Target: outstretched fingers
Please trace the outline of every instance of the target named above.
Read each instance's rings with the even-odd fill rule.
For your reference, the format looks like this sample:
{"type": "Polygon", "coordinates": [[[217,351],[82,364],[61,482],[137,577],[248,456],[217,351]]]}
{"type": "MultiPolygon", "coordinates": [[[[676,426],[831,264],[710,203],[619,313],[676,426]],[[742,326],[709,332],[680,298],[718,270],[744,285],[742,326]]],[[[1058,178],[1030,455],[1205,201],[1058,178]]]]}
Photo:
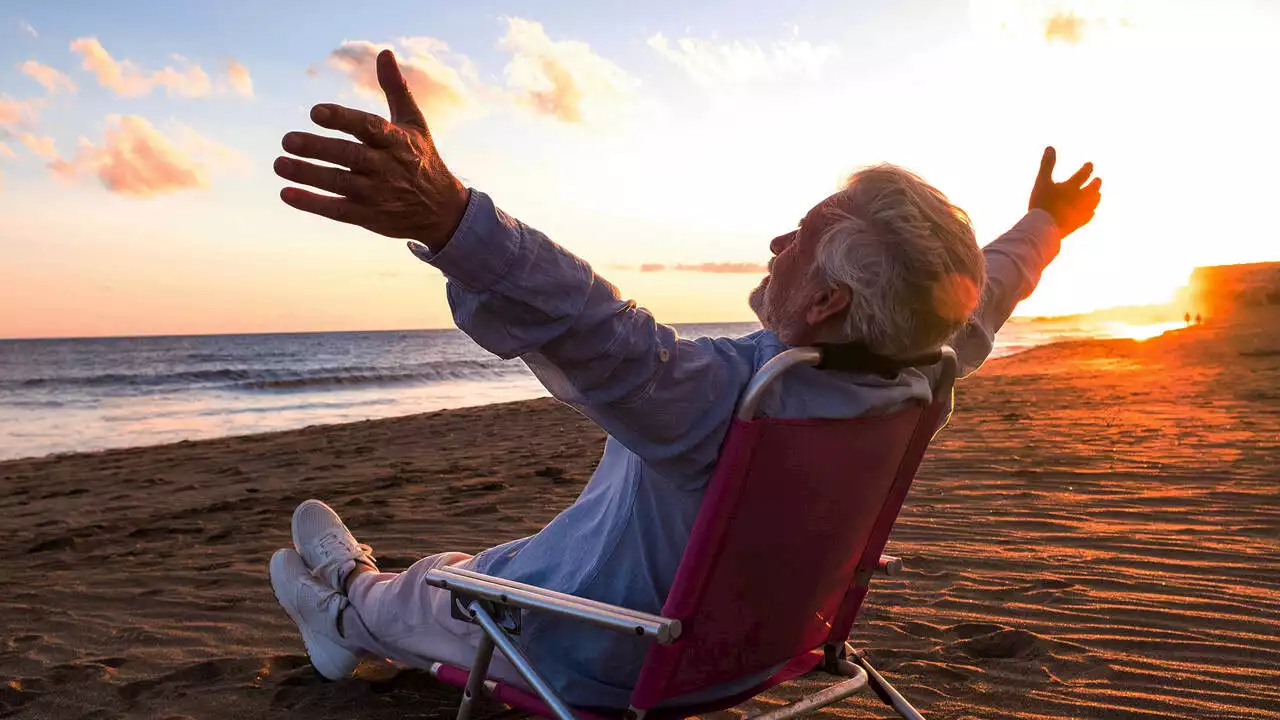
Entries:
{"type": "Polygon", "coordinates": [[[1096,209],[1100,203],[1101,196],[1100,191],[1102,183],[1101,178],[1096,178],[1086,186],[1083,190],[1084,195],[1091,211],[1096,209]]]}
{"type": "Polygon", "coordinates": [[[348,140],[295,131],[287,133],[282,140],[282,148],[291,154],[343,166],[359,172],[370,173],[377,169],[380,158],[380,153],[362,144],[348,140]]]}
{"type": "Polygon", "coordinates": [[[391,50],[383,50],[378,55],[376,65],[379,83],[386,97],[392,123],[396,124],[411,125],[425,131],[427,127],[426,121],[412,94],[391,50]]]}
{"type": "Polygon", "coordinates": [[[378,115],[333,104],[319,104],[312,108],[311,119],[322,127],[346,133],[355,137],[363,143],[373,148],[383,149],[391,147],[403,132],[378,115]]]}
{"type": "Polygon", "coordinates": [[[281,190],[280,196],[285,203],[297,209],[344,223],[366,226],[371,218],[368,209],[345,198],[321,195],[300,188],[288,187],[281,190]]]}
{"type": "Polygon", "coordinates": [[[293,158],[279,157],[274,164],[274,169],[277,175],[289,181],[311,186],[332,193],[356,199],[368,198],[372,192],[369,179],[340,168],[318,165],[293,158]]]}
{"type": "Polygon", "coordinates": [[[1085,182],[1093,172],[1093,166],[1091,162],[1087,162],[1079,168],[1064,184],[1069,187],[1075,189],[1079,189],[1085,182]]]}
{"type": "Polygon", "coordinates": [[[1038,174],[1037,181],[1042,184],[1048,183],[1052,183],[1052,175],[1056,162],[1056,150],[1051,146],[1045,148],[1042,158],[1038,174]]]}

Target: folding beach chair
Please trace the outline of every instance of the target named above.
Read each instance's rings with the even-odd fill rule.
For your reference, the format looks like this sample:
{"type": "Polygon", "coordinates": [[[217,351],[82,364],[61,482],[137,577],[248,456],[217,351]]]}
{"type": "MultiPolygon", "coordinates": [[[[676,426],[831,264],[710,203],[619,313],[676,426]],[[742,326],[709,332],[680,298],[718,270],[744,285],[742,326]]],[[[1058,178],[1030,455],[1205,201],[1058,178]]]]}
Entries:
{"type": "Polygon", "coordinates": [[[661,616],[580,598],[448,566],[429,572],[424,582],[453,593],[454,606],[485,630],[471,670],[436,663],[431,671],[437,678],[465,689],[457,718],[470,720],[473,700],[481,691],[511,707],[558,720],[668,720],[732,707],[770,688],[819,668],[848,678],[793,703],[757,716],[766,720],[796,717],[842,700],[868,685],[903,718],[923,718],[847,641],[874,570],[895,573],[902,563],[881,553],[920,462],[948,406],[957,366],[950,347],[928,357],[900,362],[874,356],[854,344],[789,349],[766,364],[751,381],[740,402],[661,616]],[[627,711],[568,707],[514,643],[510,618],[524,612],[549,612],[652,641],[627,711]],[[779,419],[754,417],[764,391],[795,365],[894,376],[902,367],[941,364],[941,376],[930,403],[913,404],[892,414],[846,419],[779,419]],[[681,696],[753,677],[767,678],[747,691],[719,702],[678,705],[681,696]],[[507,657],[535,693],[485,678],[495,646],[507,657]]]}

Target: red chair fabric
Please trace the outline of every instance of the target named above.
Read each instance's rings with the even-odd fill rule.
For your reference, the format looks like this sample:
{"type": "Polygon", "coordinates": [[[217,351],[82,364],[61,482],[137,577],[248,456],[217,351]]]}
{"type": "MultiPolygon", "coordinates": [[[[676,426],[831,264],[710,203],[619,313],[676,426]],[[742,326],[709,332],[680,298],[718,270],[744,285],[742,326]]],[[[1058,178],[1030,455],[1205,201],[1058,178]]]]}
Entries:
{"type": "Polygon", "coordinates": [[[868,565],[870,543],[886,510],[898,514],[891,500],[900,478],[909,483],[919,459],[909,458],[927,409],[913,405],[890,415],[830,420],[761,419],[734,422],[662,614],[682,621],[683,631],[678,643],[650,648],[631,702],[640,709],[652,708],[666,700],[768,670],[831,642],[844,643],[849,627],[837,632],[845,619],[845,604],[862,599],[851,587],[875,568],[883,541],[868,565]]]}

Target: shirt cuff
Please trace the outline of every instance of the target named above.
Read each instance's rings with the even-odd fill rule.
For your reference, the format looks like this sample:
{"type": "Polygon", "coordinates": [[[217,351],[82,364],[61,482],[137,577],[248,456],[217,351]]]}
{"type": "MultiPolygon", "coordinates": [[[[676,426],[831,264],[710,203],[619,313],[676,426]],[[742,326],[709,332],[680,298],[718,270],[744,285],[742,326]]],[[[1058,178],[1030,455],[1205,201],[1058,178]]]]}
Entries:
{"type": "Polygon", "coordinates": [[[1051,214],[1041,209],[1032,209],[1012,228],[1016,232],[1032,239],[1036,247],[1040,249],[1043,265],[1047,265],[1058,254],[1061,244],[1062,234],[1051,214]]]}
{"type": "Polygon", "coordinates": [[[469,200],[461,222],[449,241],[440,251],[434,252],[421,243],[410,241],[407,247],[417,258],[437,268],[449,278],[474,291],[485,291],[491,288],[506,272],[519,248],[522,235],[517,223],[497,209],[489,196],[469,187],[469,200]]]}

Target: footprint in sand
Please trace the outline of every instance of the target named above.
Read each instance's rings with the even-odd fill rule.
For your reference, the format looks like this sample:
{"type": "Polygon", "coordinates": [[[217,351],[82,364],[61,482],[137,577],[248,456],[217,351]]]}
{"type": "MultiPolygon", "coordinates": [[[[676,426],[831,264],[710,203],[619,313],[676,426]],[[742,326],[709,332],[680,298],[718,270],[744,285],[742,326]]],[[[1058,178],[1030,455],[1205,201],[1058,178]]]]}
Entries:
{"type": "Polygon", "coordinates": [[[963,639],[968,639],[980,636],[989,635],[1010,629],[1005,626],[992,623],[985,623],[972,622],[957,624],[946,628],[946,632],[951,635],[963,639]]]}
{"type": "Polygon", "coordinates": [[[444,514],[449,517],[468,517],[495,514],[499,513],[502,509],[495,503],[480,504],[482,505],[464,506],[444,514]]]}
{"type": "Polygon", "coordinates": [[[506,483],[486,477],[481,477],[447,485],[444,491],[445,495],[467,495],[500,492],[509,488],[506,483]]]}
{"type": "Polygon", "coordinates": [[[27,554],[33,554],[45,552],[57,551],[74,549],[76,545],[75,539],[70,535],[61,535],[37,543],[28,548],[27,554]]]}
{"type": "MultiPolygon", "coordinates": [[[[1039,658],[1059,652],[1084,655],[1088,650],[1076,644],[1057,640],[1024,630],[997,626],[998,630],[974,635],[948,644],[946,648],[952,651],[957,651],[969,657],[981,659],[1016,659],[1039,658]]],[[[972,624],[980,627],[984,624],[972,624]]]]}
{"type": "Polygon", "coordinates": [[[52,685],[60,687],[67,686],[82,687],[91,682],[109,682],[116,674],[116,668],[95,662],[89,661],[87,662],[74,662],[57,665],[51,668],[48,674],[48,680],[52,685]]]}
{"type": "Polygon", "coordinates": [[[265,665],[263,660],[250,658],[222,658],[195,663],[156,677],[131,682],[120,686],[117,690],[119,697],[127,703],[132,704],[144,701],[152,697],[163,697],[171,694],[176,690],[191,690],[201,692],[208,692],[227,687],[245,687],[255,683],[265,665]]]}
{"type": "Polygon", "coordinates": [[[24,634],[10,637],[7,643],[9,649],[18,652],[24,652],[44,640],[43,636],[36,634],[24,634]]]}
{"type": "Polygon", "coordinates": [[[19,677],[9,678],[0,676],[0,717],[5,717],[18,712],[21,707],[41,697],[46,690],[44,681],[38,678],[27,678],[19,677]]]}

